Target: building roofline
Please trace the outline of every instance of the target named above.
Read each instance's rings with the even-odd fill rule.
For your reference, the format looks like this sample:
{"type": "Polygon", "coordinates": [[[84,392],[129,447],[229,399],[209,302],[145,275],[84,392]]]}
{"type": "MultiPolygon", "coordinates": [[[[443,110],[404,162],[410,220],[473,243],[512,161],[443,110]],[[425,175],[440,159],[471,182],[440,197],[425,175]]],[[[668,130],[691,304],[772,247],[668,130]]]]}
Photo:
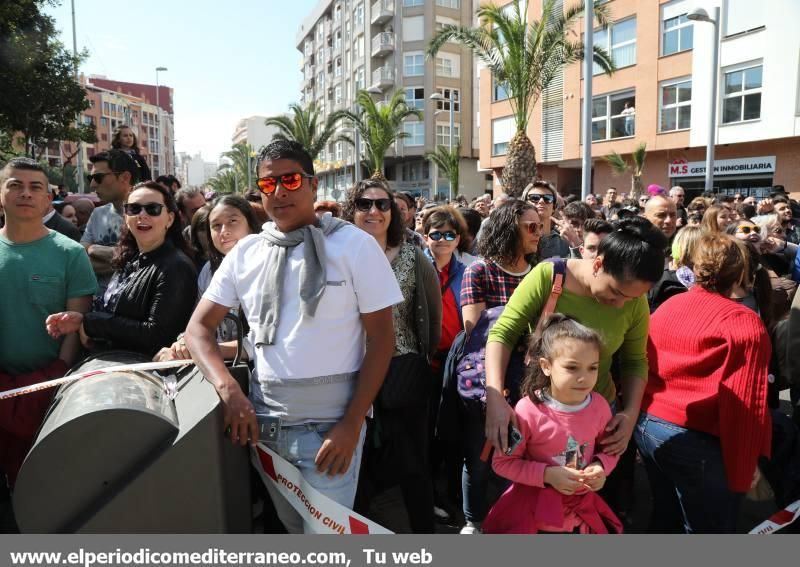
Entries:
{"type": "Polygon", "coordinates": [[[309,14],[303,21],[297,32],[296,36],[295,45],[298,50],[302,52],[302,43],[312,30],[317,22],[332,4],[334,0],[319,0],[317,4],[309,14]]]}

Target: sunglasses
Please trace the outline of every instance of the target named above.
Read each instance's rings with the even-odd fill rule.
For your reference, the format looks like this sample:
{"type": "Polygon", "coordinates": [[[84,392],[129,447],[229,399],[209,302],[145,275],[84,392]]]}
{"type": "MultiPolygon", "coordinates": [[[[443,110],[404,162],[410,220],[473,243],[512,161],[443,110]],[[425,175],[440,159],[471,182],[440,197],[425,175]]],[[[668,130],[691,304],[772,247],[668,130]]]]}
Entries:
{"type": "Polygon", "coordinates": [[[138,203],[126,203],[123,208],[126,215],[131,216],[138,216],[143,210],[148,216],[155,217],[160,215],[165,205],[158,203],[148,203],[144,204],[138,203]]]}
{"type": "Polygon", "coordinates": [[[542,232],[544,227],[543,223],[534,221],[523,221],[522,223],[526,229],[529,234],[536,234],[542,232]]]}
{"type": "Polygon", "coordinates": [[[103,172],[101,173],[87,174],[87,180],[90,185],[93,181],[97,184],[102,184],[104,177],[115,172],[103,172]]]}
{"type": "Polygon", "coordinates": [[[456,232],[451,231],[447,231],[443,232],[439,231],[433,231],[428,234],[428,236],[430,239],[437,242],[444,238],[445,241],[451,242],[455,240],[457,236],[456,232]]]}
{"type": "Polygon", "coordinates": [[[268,195],[275,192],[279,183],[288,191],[296,191],[301,187],[304,178],[313,178],[313,176],[300,172],[294,172],[277,176],[261,177],[256,180],[256,184],[262,193],[268,195]]]}
{"type": "Polygon", "coordinates": [[[761,231],[761,227],[757,226],[741,226],[737,228],[737,233],[740,233],[746,235],[750,234],[751,231],[759,235],[761,231]]]}
{"type": "Polygon", "coordinates": [[[371,199],[362,197],[355,199],[355,206],[357,210],[365,213],[369,212],[374,205],[380,212],[386,212],[390,210],[391,206],[391,200],[388,198],[371,199]]]}
{"type": "Polygon", "coordinates": [[[551,204],[555,202],[555,197],[551,194],[535,194],[531,193],[526,196],[526,200],[533,203],[537,203],[541,200],[544,200],[546,204],[551,204]]]}

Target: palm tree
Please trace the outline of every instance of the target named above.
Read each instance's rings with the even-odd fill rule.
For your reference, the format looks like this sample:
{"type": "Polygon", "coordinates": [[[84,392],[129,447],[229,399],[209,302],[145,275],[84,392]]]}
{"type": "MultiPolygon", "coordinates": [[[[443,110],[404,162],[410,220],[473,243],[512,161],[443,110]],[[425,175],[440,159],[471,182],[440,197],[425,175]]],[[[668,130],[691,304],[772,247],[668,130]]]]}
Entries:
{"type": "Polygon", "coordinates": [[[206,181],[207,185],[214,191],[220,194],[230,194],[235,193],[238,186],[238,182],[236,172],[229,168],[228,170],[218,171],[217,175],[206,181]]]}
{"type": "Polygon", "coordinates": [[[283,115],[271,117],[265,120],[265,125],[277,127],[279,131],[273,135],[273,140],[291,140],[300,143],[310,155],[312,160],[316,160],[328,143],[339,139],[336,135],[338,123],[344,116],[345,112],[340,110],[331,112],[322,124],[321,112],[313,102],[305,109],[297,103],[290,104],[291,116],[283,115]]]}
{"type": "Polygon", "coordinates": [[[643,187],[641,179],[646,156],[646,144],[644,141],[632,152],[630,165],[618,152],[614,151],[608,156],[604,157],[605,161],[610,164],[615,174],[620,175],[631,174],[631,186],[630,199],[637,199],[643,192],[643,187]]]}
{"type": "Polygon", "coordinates": [[[437,167],[448,179],[452,188],[452,197],[458,196],[459,187],[459,174],[460,162],[461,144],[459,140],[454,148],[451,150],[444,146],[440,145],[432,152],[427,153],[425,157],[434,163],[437,167]]]}
{"type": "MultiPolygon", "coordinates": [[[[555,9],[555,0],[545,0],[541,19],[527,23],[528,0],[512,2],[512,10],[492,4],[482,5],[476,13],[481,22],[481,27],[469,28],[458,25],[445,25],[431,40],[426,54],[433,58],[447,41],[457,42],[471,49],[476,57],[490,69],[496,82],[506,87],[517,131],[511,140],[501,181],[506,193],[513,196],[520,196],[525,186],[536,176],[536,156],[534,147],[526,133],[533,109],[541,94],[565,66],[584,58],[584,46],[582,41],[573,39],[573,28],[584,11],[583,1],[561,13],[555,9]]],[[[616,69],[612,59],[604,49],[594,46],[593,59],[605,73],[610,74],[616,69]]],[[[608,5],[593,5],[594,16],[602,27],[609,24],[608,5]]]]}
{"type": "MultiPolygon", "coordinates": [[[[365,146],[367,165],[372,173],[371,177],[385,180],[383,173],[385,154],[396,140],[409,137],[403,128],[403,123],[406,118],[411,117],[422,119],[423,114],[420,110],[409,107],[405,100],[404,90],[398,89],[388,102],[377,104],[369,93],[363,89],[357,93],[356,101],[360,108],[359,114],[344,110],[345,120],[358,131],[365,146]]],[[[342,139],[355,146],[353,140],[343,135],[342,139]]]]}
{"type": "Polygon", "coordinates": [[[222,157],[229,159],[231,162],[220,164],[218,171],[232,170],[238,177],[240,183],[245,183],[249,179],[248,172],[252,175],[252,171],[254,152],[253,147],[245,142],[241,142],[232,146],[230,151],[223,152],[222,157]]]}

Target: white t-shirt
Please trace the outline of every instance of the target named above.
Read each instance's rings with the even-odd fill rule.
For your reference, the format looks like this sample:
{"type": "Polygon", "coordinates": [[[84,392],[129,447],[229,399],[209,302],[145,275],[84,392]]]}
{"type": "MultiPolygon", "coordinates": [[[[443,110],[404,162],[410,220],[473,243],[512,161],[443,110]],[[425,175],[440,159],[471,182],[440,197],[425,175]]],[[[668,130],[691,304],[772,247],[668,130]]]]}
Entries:
{"type": "MultiPolygon", "coordinates": [[[[304,243],[292,248],[288,257],[283,285],[275,344],[255,347],[254,359],[259,381],[264,382],[270,378],[288,379],[316,377],[355,372],[360,369],[365,351],[365,336],[360,314],[374,312],[404,301],[388,259],[372,236],[349,224],[328,236],[325,241],[327,286],[313,318],[302,316],[299,275],[303,265],[304,243]]],[[[228,307],[240,305],[252,329],[256,327],[263,288],[263,263],[269,243],[260,235],[251,235],[241,240],[224,259],[203,296],[207,300],[228,307]]],[[[254,342],[253,330],[249,338],[254,342]]]]}

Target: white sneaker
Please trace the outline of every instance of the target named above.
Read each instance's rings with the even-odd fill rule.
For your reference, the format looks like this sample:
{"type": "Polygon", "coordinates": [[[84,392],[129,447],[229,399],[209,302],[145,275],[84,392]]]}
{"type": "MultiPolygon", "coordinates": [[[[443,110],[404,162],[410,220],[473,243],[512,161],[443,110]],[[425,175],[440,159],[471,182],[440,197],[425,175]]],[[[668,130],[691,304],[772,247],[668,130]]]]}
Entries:
{"type": "Polygon", "coordinates": [[[472,535],[477,534],[481,534],[480,528],[480,524],[473,523],[468,521],[462,529],[461,527],[460,534],[472,535]]]}

